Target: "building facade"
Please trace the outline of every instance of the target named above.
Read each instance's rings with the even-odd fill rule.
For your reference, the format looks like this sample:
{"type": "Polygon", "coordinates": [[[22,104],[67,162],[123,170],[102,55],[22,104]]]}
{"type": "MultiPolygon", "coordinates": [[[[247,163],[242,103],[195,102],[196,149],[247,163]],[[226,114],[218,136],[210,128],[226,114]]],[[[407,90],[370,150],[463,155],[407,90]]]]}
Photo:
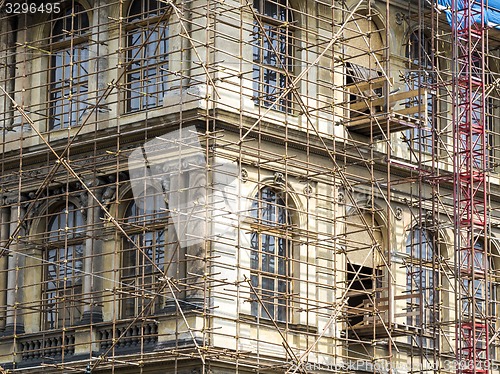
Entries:
{"type": "Polygon", "coordinates": [[[0,364],[5,372],[169,373],[374,372],[455,372],[465,343],[458,331],[471,319],[478,364],[489,360],[491,372],[498,372],[499,256],[498,100],[499,40],[495,28],[484,31],[485,47],[477,53],[487,70],[477,73],[486,90],[474,99],[472,108],[484,108],[485,139],[475,139],[472,151],[485,156],[485,199],[471,203],[484,207],[484,230],[473,230],[471,279],[463,277],[463,259],[457,237],[457,217],[464,204],[455,199],[453,174],[457,151],[453,124],[456,99],[454,37],[443,11],[425,1],[400,2],[269,0],[117,1],[73,0],[33,6],[5,3],[0,13],[0,126],[2,130],[0,232],[0,364]],[[477,334],[479,321],[485,321],[486,338],[477,334]]]}

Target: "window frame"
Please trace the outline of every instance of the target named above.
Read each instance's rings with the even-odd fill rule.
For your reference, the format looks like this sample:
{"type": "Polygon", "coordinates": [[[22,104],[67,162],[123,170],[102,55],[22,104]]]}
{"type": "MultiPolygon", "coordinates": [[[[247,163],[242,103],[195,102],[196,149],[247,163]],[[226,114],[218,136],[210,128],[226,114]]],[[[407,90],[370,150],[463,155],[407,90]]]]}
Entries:
{"type": "Polygon", "coordinates": [[[76,2],[62,9],[63,16],[53,20],[51,25],[49,69],[48,76],[48,99],[49,103],[48,114],[48,131],[54,131],[61,130],[81,125],[88,106],[89,84],[89,68],[90,56],[89,52],[90,22],[89,13],[82,4],[76,2]],[[66,23],[70,20],[73,29],[76,21],[79,28],[69,32],[80,34],[69,39],[64,32],[66,23]],[[60,26],[62,33],[55,33],[60,26]],[[63,61],[57,63],[58,56],[63,61]],[[77,96],[77,100],[72,100],[73,96],[77,96]],[[73,71],[78,67],[78,72],[73,71]],[[56,123],[59,117],[59,124],[56,123]]]}
{"type": "Polygon", "coordinates": [[[83,262],[85,246],[84,230],[85,216],[75,203],[69,202],[65,205],[60,205],[49,213],[47,219],[47,230],[48,234],[45,240],[45,248],[43,256],[45,265],[43,267],[42,297],[43,311],[41,320],[42,330],[52,330],[72,326],[78,322],[83,313],[83,302],[79,303],[83,290],[83,262]],[[55,271],[58,275],[55,279],[50,275],[55,271]],[[67,263],[75,264],[75,268],[67,263]],[[81,310],[77,311],[79,305],[81,310]],[[67,256],[69,252],[72,256],[67,256]],[[75,253],[80,254],[75,257],[75,253]],[[56,284],[51,286],[51,282],[56,284]]]}
{"type": "MultiPolygon", "coordinates": [[[[427,31],[421,28],[417,28],[410,33],[407,40],[406,56],[408,63],[408,70],[406,77],[410,89],[416,89],[420,90],[421,86],[427,87],[427,101],[425,106],[427,113],[423,114],[426,121],[425,127],[433,130],[416,128],[411,129],[406,132],[408,138],[412,149],[427,154],[433,154],[437,149],[437,145],[434,137],[434,133],[439,130],[439,125],[437,113],[439,112],[439,102],[434,86],[437,81],[434,70],[438,62],[437,58],[434,53],[432,42],[427,31]]],[[[419,118],[419,113],[414,116],[419,118]]]]}
{"type": "Polygon", "coordinates": [[[255,318],[263,320],[271,320],[282,323],[292,323],[293,260],[293,232],[291,228],[293,224],[293,218],[290,211],[292,207],[288,204],[290,197],[280,190],[270,186],[265,186],[258,190],[252,203],[250,229],[250,279],[253,290],[250,295],[250,314],[255,318]],[[265,204],[275,211],[273,220],[264,219],[262,213],[264,198],[265,204]],[[284,253],[280,254],[280,247],[275,245],[272,253],[263,247],[264,242],[268,244],[274,241],[284,243],[284,253]],[[272,192],[275,198],[274,202],[263,197],[263,190],[272,192]],[[269,280],[268,285],[273,284],[272,288],[264,288],[265,280],[269,280]],[[283,219],[279,220],[279,209],[283,209],[283,219]],[[265,295],[271,295],[272,302],[266,302],[265,295]],[[267,266],[267,270],[262,269],[264,261],[267,266]],[[275,269],[269,270],[273,265],[275,269]],[[267,256],[270,260],[264,260],[267,256]],[[280,272],[280,260],[282,263],[280,272]]]}
{"type": "Polygon", "coordinates": [[[135,0],[129,4],[126,17],[128,24],[125,29],[126,47],[126,61],[125,77],[126,87],[124,108],[126,113],[134,113],[156,108],[162,107],[165,94],[168,90],[168,71],[170,63],[168,58],[170,43],[170,19],[171,7],[165,3],[154,0],[143,1],[135,0]],[[150,46],[156,43],[157,46],[153,49],[158,50],[159,45],[163,44],[158,53],[151,58],[148,53],[149,49],[146,45],[150,46]],[[135,4],[139,4],[142,12],[139,19],[134,19],[138,13],[131,13],[135,4]],[[166,60],[144,65],[144,61],[148,61],[159,58],[163,54],[166,60]],[[157,6],[152,10],[143,8],[154,1],[157,6]],[[131,41],[134,36],[139,37],[137,45],[131,41]],[[157,89],[150,93],[148,88],[157,86],[157,89]],[[158,34],[158,38],[153,41],[151,39],[154,34],[158,34]],[[147,84],[147,79],[153,79],[155,83],[147,84]],[[138,74],[139,78],[133,81],[131,77],[138,74]],[[137,88],[132,86],[133,82],[139,82],[137,88]],[[153,12],[157,12],[160,14],[146,15],[153,12]],[[134,100],[139,104],[133,105],[134,100]],[[163,27],[162,31],[157,30],[163,27]],[[154,70],[154,74],[150,74],[154,70]]]}
{"type": "Polygon", "coordinates": [[[163,193],[149,188],[144,193],[128,202],[124,212],[123,223],[127,235],[133,242],[132,244],[126,236],[122,236],[122,249],[120,259],[121,264],[120,283],[123,292],[120,301],[120,315],[123,319],[136,317],[146,306],[147,308],[143,315],[152,315],[161,311],[165,305],[165,300],[160,295],[156,295],[156,285],[159,278],[164,276],[168,242],[167,238],[168,224],[167,206],[163,198],[163,193]],[[146,211],[138,205],[149,201],[153,199],[154,210],[148,211],[149,207],[145,206],[146,211]],[[154,297],[155,301],[147,307],[150,297],[154,297]],[[146,245],[147,239],[150,235],[152,245],[146,245]],[[157,241],[158,235],[162,236],[161,244],[157,241]],[[130,214],[132,207],[135,211],[134,215],[130,214]],[[153,251],[149,257],[148,247],[153,251]],[[162,248],[161,253],[158,257],[158,250],[162,248]],[[146,254],[150,260],[145,258],[146,254]],[[141,248],[140,252],[137,247],[141,248]]]}
{"type": "Polygon", "coordinates": [[[296,52],[296,42],[293,11],[289,5],[289,0],[255,0],[253,5],[255,13],[254,17],[251,43],[252,47],[252,56],[253,100],[255,105],[288,114],[294,114],[293,99],[293,93],[291,89],[275,104],[276,99],[287,89],[294,77],[294,64],[296,52]],[[282,7],[285,11],[285,19],[273,17],[265,12],[267,4],[275,5],[278,14],[282,7]],[[283,43],[285,52],[280,53],[279,49],[267,49],[266,45],[269,39],[281,46],[283,43]],[[275,85],[271,84],[271,80],[264,79],[271,74],[278,76],[274,79],[275,85]],[[269,28],[270,33],[264,33],[259,24],[265,29],[269,28]],[[265,63],[264,60],[275,60],[275,63],[265,63]],[[275,38],[268,38],[269,34],[279,36],[275,38]],[[286,36],[282,42],[278,37],[283,35],[286,36]],[[275,50],[279,53],[281,64],[276,55],[275,50]],[[266,51],[270,55],[265,57],[266,51]]]}
{"type": "MultiPolygon", "coordinates": [[[[408,315],[405,322],[410,326],[418,327],[422,329],[422,335],[425,335],[425,331],[433,330],[429,326],[435,323],[435,317],[432,309],[434,305],[438,305],[440,296],[439,291],[435,290],[434,285],[439,284],[440,278],[439,271],[432,266],[435,256],[439,256],[439,247],[436,242],[435,238],[435,234],[426,227],[417,225],[408,230],[405,243],[405,247],[406,253],[409,257],[406,269],[406,292],[412,294],[417,293],[421,295],[419,299],[412,297],[407,300],[408,305],[407,307],[408,315]],[[419,315],[412,315],[413,311],[418,311],[419,315]]],[[[434,340],[417,335],[413,338],[409,338],[411,344],[412,339],[417,339],[418,343],[424,347],[430,348],[434,347],[434,340]]]]}

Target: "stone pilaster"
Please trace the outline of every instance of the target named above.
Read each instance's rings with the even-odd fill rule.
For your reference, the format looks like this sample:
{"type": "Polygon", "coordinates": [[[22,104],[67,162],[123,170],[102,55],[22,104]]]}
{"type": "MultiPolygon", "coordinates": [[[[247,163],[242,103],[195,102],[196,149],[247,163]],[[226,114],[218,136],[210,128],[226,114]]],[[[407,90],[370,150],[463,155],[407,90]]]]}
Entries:
{"type": "Polygon", "coordinates": [[[6,319],[6,303],[8,275],[8,255],[7,257],[8,252],[3,250],[8,243],[9,235],[9,227],[10,209],[5,207],[0,207],[0,252],[3,252],[4,255],[0,257],[0,325],[0,329],[5,329],[6,319]]]}
{"type": "MultiPolygon", "coordinates": [[[[102,211],[96,200],[88,193],[85,200],[86,204],[87,238],[85,242],[83,266],[83,296],[89,301],[84,304],[81,324],[88,324],[102,321],[103,320],[100,296],[102,289],[102,282],[100,277],[103,269],[101,256],[103,252],[102,227],[102,211]]],[[[103,188],[96,188],[92,190],[96,199],[101,203],[103,191],[103,188]]],[[[92,181],[87,183],[88,188],[102,183],[98,179],[96,182],[92,181]]]]}
{"type": "Polygon", "coordinates": [[[207,175],[203,167],[199,167],[189,171],[188,195],[186,235],[187,253],[186,260],[188,287],[186,294],[186,301],[191,305],[200,307],[203,303],[204,294],[202,285],[206,267],[205,260],[206,255],[205,246],[209,244],[206,241],[206,229],[207,225],[206,218],[207,209],[206,205],[207,191],[207,175]]]}
{"type": "Polygon", "coordinates": [[[9,249],[8,266],[6,304],[7,305],[6,316],[5,334],[19,334],[24,332],[24,323],[22,315],[18,314],[18,306],[22,301],[22,288],[23,272],[22,265],[24,260],[21,254],[23,250],[22,239],[26,233],[21,224],[21,222],[25,214],[25,210],[21,205],[16,195],[16,197],[6,199],[6,204],[11,205],[10,212],[10,228],[11,244],[9,249]],[[16,229],[21,225],[20,230],[16,233],[16,229]]]}

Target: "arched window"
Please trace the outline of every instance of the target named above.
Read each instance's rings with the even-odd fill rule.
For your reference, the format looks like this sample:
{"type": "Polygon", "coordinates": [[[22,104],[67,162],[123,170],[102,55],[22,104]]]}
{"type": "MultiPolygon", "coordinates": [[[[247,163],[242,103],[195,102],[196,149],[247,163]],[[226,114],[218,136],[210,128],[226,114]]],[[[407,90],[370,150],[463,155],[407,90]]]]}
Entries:
{"type": "Polygon", "coordinates": [[[379,255],[381,249],[384,245],[383,231],[385,226],[383,217],[375,213],[378,209],[376,204],[372,202],[366,203],[359,201],[356,208],[347,209],[345,220],[345,239],[342,245],[345,251],[346,269],[345,280],[348,287],[349,297],[347,304],[351,311],[347,320],[348,326],[354,330],[365,328],[367,324],[372,324],[374,320],[369,314],[358,311],[382,307],[387,304],[384,300],[382,293],[385,276],[379,255]]]}
{"type": "Polygon", "coordinates": [[[283,93],[285,89],[290,87],[293,71],[294,38],[292,13],[289,7],[288,0],[254,0],[254,7],[258,18],[254,19],[253,34],[253,61],[254,103],[284,112],[292,112],[292,95],[290,91],[277,100],[283,93]]]}
{"type": "Polygon", "coordinates": [[[121,282],[123,294],[122,303],[122,317],[135,317],[149,304],[150,300],[154,300],[144,314],[153,314],[163,307],[163,298],[157,294],[158,277],[162,277],[165,263],[166,230],[167,218],[166,206],[163,195],[147,189],[144,194],[135,198],[127,207],[125,218],[125,225],[127,234],[131,240],[124,238],[122,258],[122,269],[121,282]]]}
{"type": "Polygon", "coordinates": [[[127,72],[126,76],[127,84],[127,93],[126,108],[128,112],[132,112],[160,106],[162,105],[164,94],[167,90],[168,60],[168,40],[169,29],[167,23],[170,9],[166,2],[154,0],[134,0],[130,7],[128,17],[129,27],[127,33],[127,72]]]}
{"type": "Polygon", "coordinates": [[[433,67],[434,61],[431,41],[426,33],[421,29],[417,29],[410,34],[408,46],[407,51],[407,56],[409,59],[411,64],[418,68],[419,67],[432,69],[433,67]]]}
{"type": "Polygon", "coordinates": [[[255,227],[251,235],[251,252],[250,256],[251,274],[251,283],[257,294],[252,294],[251,314],[255,317],[280,321],[288,321],[289,317],[291,277],[291,257],[290,216],[285,203],[279,192],[269,187],[264,187],[255,197],[252,209],[255,227]]]}
{"type": "Polygon", "coordinates": [[[468,316],[472,313],[480,318],[485,319],[496,316],[496,292],[493,292],[492,285],[484,275],[494,270],[494,262],[488,251],[485,250],[484,241],[482,238],[477,238],[474,244],[474,259],[468,258],[472,256],[469,250],[462,250],[461,255],[461,267],[465,269],[473,267],[477,278],[472,285],[467,279],[462,281],[463,288],[461,291],[463,301],[462,306],[462,316],[468,316]],[[475,308],[470,307],[470,298],[466,296],[474,295],[475,308]],[[489,291],[485,292],[485,287],[489,291]],[[486,261],[484,256],[487,256],[486,261]]]}
{"type": "Polygon", "coordinates": [[[358,117],[364,117],[375,112],[385,111],[384,107],[379,105],[373,105],[366,98],[375,98],[383,96],[383,87],[385,82],[381,68],[381,61],[383,61],[383,53],[385,46],[383,35],[383,23],[378,16],[366,10],[360,10],[354,19],[345,26],[347,26],[343,32],[343,36],[347,42],[343,45],[344,55],[346,93],[349,93],[346,98],[350,101],[348,114],[351,119],[358,117]],[[365,37],[369,34],[369,38],[365,37]]]}
{"type": "MultiPolygon", "coordinates": [[[[433,268],[433,261],[435,254],[432,231],[414,226],[410,231],[407,237],[406,246],[406,252],[409,257],[407,264],[407,291],[410,296],[408,300],[408,314],[407,321],[408,325],[421,328],[423,333],[429,333],[431,326],[435,321],[434,307],[437,302],[436,297],[437,297],[435,285],[438,285],[438,274],[437,270],[433,268]]],[[[433,345],[431,339],[423,339],[418,336],[419,344],[426,346],[433,345]]]]}
{"type": "MultiPolygon", "coordinates": [[[[494,262],[483,238],[476,237],[474,244],[474,257],[469,249],[463,248],[460,254],[461,280],[457,291],[460,301],[461,309],[459,316],[463,322],[467,322],[472,320],[483,321],[487,323],[488,329],[495,325],[489,321],[496,321],[497,309],[497,294],[498,290],[496,282],[492,282],[492,274],[494,274],[494,262]],[[474,280],[472,281],[472,274],[474,274],[474,280]]],[[[478,338],[476,343],[480,348],[485,349],[486,344],[485,339],[485,331],[479,328],[476,333],[478,338]]],[[[496,357],[496,346],[490,343],[489,356],[492,359],[496,357]]]]}
{"type": "Polygon", "coordinates": [[[80,125],[87,109],[89,62],[88,36],[86,36],[89,26],[88,16],[83,7],[77,3],[63,10],[63,16],[54,21],[52,30],[51,41],[50,80],[50,104],[49,129],[54,130],[80,125]]]}
{"type": "Polygon", "coordinates": [[[45,314],[42,329],[55,329],[74,325],[80,319],[83,305],[82,296],[82,281],[83,231],[84,219],[80,210],[72,203],[69,203],[49,217],[47,247],[45,251],[45,259],[46,263],[43,290],[43,298],[45,314]]]}
{"type": "MultiPolygon", "coordinates": [[[[415,128],[407,131],[412,148],[428,153],[432,153],[434,145],[433,138],[433,131],[437,126],[437,113],[435,113],[438,107],[436,95],[434,95],[436,78],[434,73],[435,69],[436,60],[434,56],[431,39],[428,34],[421,29],[417,29],[411,33],[408,41],[407,50],[408,66],[409,70],[407,76],[410,87],[408,88],[414,90],[420,89],[423,96],[425,92],[427,97],[423,99],[426,104],[426,112],[417,114],[416,117],[420,117],[424,121],[422,129],[415,128]]],[[[408,105],[420,105],[417,103],[411,103],[408,105]]]]}

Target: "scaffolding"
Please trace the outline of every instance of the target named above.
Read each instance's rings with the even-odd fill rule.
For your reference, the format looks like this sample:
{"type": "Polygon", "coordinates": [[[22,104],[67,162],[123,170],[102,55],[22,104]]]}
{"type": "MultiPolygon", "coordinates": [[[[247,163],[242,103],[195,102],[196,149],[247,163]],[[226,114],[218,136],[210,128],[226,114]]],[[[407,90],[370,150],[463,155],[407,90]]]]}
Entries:
{"type": "Polygon", "coordinates": [[[486,80],[485,45],[484,41],[485,31],[484,21],[486,13],[484,4],[477,8],[467,2],[462,8],[455,5],[452,22],[455,63],[453,67],[455,79],[452,85],[454,136],[454,199],[457,203],[454,214],[456,232],[455,237],[455,269],[457,269],[456,296],[456,304],[460,306],[457,313],[457,362],[468,362],[472,365],[459,367],[461,373],[487,373],[489,369],[490,350],[488,342],[495,328],[488,325],[489,315],[493,312],[486,308],[489,262],[487,253],[488,227],[487,197],[489,192],[486,184],[487,166],[486,133],[487,128],[486,105],[486,80]],[[478,17],[482,22],[475,22],[478,17]]]}
{"type": "Polygon", "coordinates": [[[485,27],[451,28],[442,9],[432,2],[417,0],[411,2],[252,0],[130,1],[120,0],[66,1],[29,8],[6,1],[0,12],[0,124],[2,130],[0,188],[0,372],[148,373],[153,372],[317,373],[332,372],[482,373],[499,371],[500,229],[500,132],[500,31],[485,27]]]}

